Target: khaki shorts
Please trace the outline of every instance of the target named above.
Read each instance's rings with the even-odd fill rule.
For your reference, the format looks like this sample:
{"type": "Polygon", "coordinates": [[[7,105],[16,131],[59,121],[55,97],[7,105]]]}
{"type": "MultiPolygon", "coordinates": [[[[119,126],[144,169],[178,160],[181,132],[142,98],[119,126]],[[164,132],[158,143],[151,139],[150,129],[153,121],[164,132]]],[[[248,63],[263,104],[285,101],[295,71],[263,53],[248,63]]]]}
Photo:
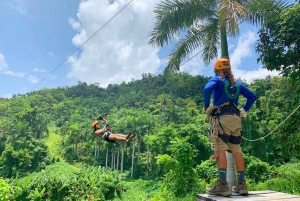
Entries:
{"type": "MultiPolygon", "coordinates": [[[[242,125],[241,124],[241,119],[239,116],[233,115],[223,115],[219,117],[218,131],[221,135],[222,134],[225,132],[225,134],[235,136],[241,136],[242,125]],[[220,123],[222,125],[222,129],[220,125],[220,123]]],[[[231,142],[226,143],[220,138],[219,137],[217,144],[217,149],[220,150],[233,151],[237,152],[241,152],[241,148],[240,144],[235,144],[229,143],[231,142]]]]}

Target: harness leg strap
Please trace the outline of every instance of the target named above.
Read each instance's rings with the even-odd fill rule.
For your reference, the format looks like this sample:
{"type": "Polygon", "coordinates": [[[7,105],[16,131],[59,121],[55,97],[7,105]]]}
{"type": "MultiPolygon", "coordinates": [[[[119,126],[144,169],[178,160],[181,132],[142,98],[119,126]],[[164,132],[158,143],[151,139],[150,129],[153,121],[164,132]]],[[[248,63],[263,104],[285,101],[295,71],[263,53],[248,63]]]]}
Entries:
{"type": "Polygon", "coordinates": [[[222,139],[225,143],[228,143],[230,139],[231,136],[230,136],[226,134],[222,134],[218,133],[218,137],[222,139]]]}
{"type": "Polygon", "coordinates": [[[235,144],[240,144],[240,143],[242,139],[242,137],[240,136],[230,136],[229,141],[230,143],[235,144]]]}

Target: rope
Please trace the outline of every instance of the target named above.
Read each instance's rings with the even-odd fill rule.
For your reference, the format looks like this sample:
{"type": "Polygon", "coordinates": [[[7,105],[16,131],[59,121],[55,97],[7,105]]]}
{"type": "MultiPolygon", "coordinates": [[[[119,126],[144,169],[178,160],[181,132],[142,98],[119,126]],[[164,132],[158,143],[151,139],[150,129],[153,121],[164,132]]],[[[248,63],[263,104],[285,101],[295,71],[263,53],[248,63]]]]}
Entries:
{"type": "Polygon", "coordinates": [[[217,126],[218,122],[216,118],[217,117],[212,117],[210,121],[211,123],[210,131],[211,137],[210,135],[211,139],[211,147],[214,152],[214,153],[209,159],[209,160],[213,160],[218,158],[217,152],[218,152],[217,146],[218,134],[218,128],[217,126]]]}
{"type": "Polygon", "coordinates": [[[254,142],[255,141],[261,140],[269,136],[270,135],[277,129],[288,119],[300,108],[300,105],[297,105],[299,106],[295,109],[294,110],[290,115],[286,117],[286,119],[276,126],[271,132],[264,136],[260,138],[252,140],[250,139],[246,139],[248,138],[242,137],[242,138],[248,141],[254,142]]]}
{"type": "MultiPolygon", "coordinates": [[[[216,117],[214,116],[212,117],[211,117],[209,122],[210,124],[210,128],[208,129],[207,127],[207,131],[210,133],[211,147],[212,151],[213,149],[214,154],[211,156],[210,156],[209,160],[216,160],[218,157],[217,141],[218,139],[218,128],[217,126],[218,122],[216,117]]],[[[209,116],[206,110],[206,114],[203,120],[204,124],[205,126],[206,120],[209,116]]]]}

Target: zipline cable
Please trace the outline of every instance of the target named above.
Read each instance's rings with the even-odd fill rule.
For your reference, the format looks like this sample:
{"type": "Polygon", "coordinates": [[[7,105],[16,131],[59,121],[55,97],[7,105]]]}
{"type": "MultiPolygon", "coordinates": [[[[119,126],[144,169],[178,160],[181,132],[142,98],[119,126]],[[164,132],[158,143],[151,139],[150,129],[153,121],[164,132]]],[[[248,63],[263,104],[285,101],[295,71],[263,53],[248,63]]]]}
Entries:
{"type": "Polygon", "coordinates": [[[67,56],[65,60],[64,60],[56,67],[45,77],[30,90],[32,91],[45,80],[55,71],[64,63],[73,55],[80,49],[90,40],[99,32],[108,24],[118,15],[130,5],[134,0],[128,0],[130,1],[126,4],[114,15],[104,24],[93,34],[83,43],[74,51],[68,56],[67,56]]]}
{"type": "Polygon", "coordinates": [[[242,138],[248,141],[252,142],[256,141],[261,140],[269,136],[270,135],[278,128],[288,119],[300,108],[300,105],[298,105],[298,107],[294,109],[294,111],[288,116],[287,116],[285,120],[284,120],[274,128],[271,132],[264,136],[257,139],[252,140],[250,139],[246,139],[248,138],[242,137],[242,138]]]}

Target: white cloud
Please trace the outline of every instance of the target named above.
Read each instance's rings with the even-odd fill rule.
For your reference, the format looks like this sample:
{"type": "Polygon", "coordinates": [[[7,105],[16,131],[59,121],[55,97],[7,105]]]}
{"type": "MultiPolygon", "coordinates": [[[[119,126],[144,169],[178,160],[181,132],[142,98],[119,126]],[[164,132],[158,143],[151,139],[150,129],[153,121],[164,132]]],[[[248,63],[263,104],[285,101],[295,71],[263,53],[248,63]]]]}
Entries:
{"type": "MultiPolygon", "coordinates": [[[[144,1],[134,1],[124,10],[104,27],[90,40],[82,47],[80,52],[76,55],[71,56],[68,61],[71,65],[71,69],[67,76],[89,83],[99,82],[102,87],[106,87],[109,84],[118,84],[123,81],[127,82],[133,79],[140,79],[143,73],[156,73],[160,65],[160,61],[158,57],[159,48],[154,48],[148,45],[148,36],[153,26],[153,9],[160,0],[146,0],[144,1]]],[[[77,22],[73,19],[69,20],[70,24],[78,33],[73,38],[73,45],[79,47],[101,27],[106,23],[119,11],[129,2],[126,0],[117,0],[113,2],[101,0],[91,0],[87,1],[81,1],[77,15],[79,21],[77,22]]]]}
{"type": "Polygon", "coordinates": [[[39,80],[36,76],[30,75],[27,77],[27,81],[28,80],[32,83],[36,84],[40,81],[39,80]]]}
{"type": "Polygon", "coordinates": [[[48,56],[52,58],[54,57],[54,54],[53,53],[49,51],[48,53],[47,51],[48,56]]]}
{"type": "Polygon", "coordinates": [[[57,77],[51,74],[47,76],[47,79],[54,80],[56,80],[57,77]]]}
{"type": "Polygon", "coordinates": [[[12,0],[9,4],[10,7],[22,14],[25,15],[27,14],[27,7],[26,9],[24,0],[12,0]]]}
{"type": "MultiPolygon", "coordinates": [[[[156,74],[160,69],[166,65],[166,58],[158,59],[159,48],[153,48],[148,43],[148,36],[154,24],[154,18],[153,9],[161,0],[154,0],[134,1],[123,11],[99,31],[100,28],[112,18],[129,1],[125,0],[117,0],[113,1],[103,0],[88,0],[86,1],[81,1],[77,13],[78,20],[70,18],[69,23],[77,33],[72,40],[74,46],[82,48],[68,59],[71,69],[67,76],[82,81],[89,83],[100,83],[100,86],[105,87],[109,84],[118,84],[124,81],[130,81],[133,79],[140,79],[142,73],[151,73],[156,74]],[[90,37],[98,31],[96,35],[90,39],[90,37]]],[[[245,31],[240,36],[236,42],[229,44],[230,56],[233,71],[236,77],[241,78],[250,82],[254,79],[259,78],[264,78],[268,75],[278,75],[278,72],[272,72],[260,68],[258,64],[250,68],[253,69],[242,70],[242,65],[246,59],[252,59],[254,52],[254,44],[257,40],[257,36],[255,32],[245,31]]],[[[196,75],[213,76],[213,62],[208,66],[204,65],[200,54],[180,67],[181,71],[187,72],[192,75],[196,75]]]]}
{"type": "Polygon", "coordinates": [[[3,73],[5,74],[17,77],[23,77],[26,75],[24,73],[20,72],[14,72],[10,70],[8,70],[3,73]]]}
{"type": "Polygon", "coordinates": [[[24,73],[20,72],[14,72],[10,70],[9,69],[9,68],[5,60],[4,54],[3,56],[0,52],[0,72],[4,74],[13,76],[18,77],[24,77],[25,75],[24,73]]]}
{"type": "Polygon", "coordinates": [[[276,71],[269,71],[261,66],[255,66],[250,70],[244,70],[240,69],[244,59],[252,57],[252,53],[254,52],[254,43],[255,43],[257,39],[257,35],[253,32],[249,31],[247,31],[239,37],[237,46],[234,50],[232,54],[230,56],[230,60],[232,68],[232,70],[236,78],[240,78],[245,81],[249,83],[256,79],[263,79],[267,77],[268,75],[273,76],[278,76],[280,72],[276,71]]]}
{"type": "Polygon", "coordinates": [[[3,56],[0,52],[0,71],[1,71],[7,68],[8,67],[6,61],[5,63],[5,59],[4,54],[3,56]]]}
{"type": "Polygon", "coordinates": [[[195,52],[191,54],[191,57],[195,55],[197,56],[194,57],[189,60],[183,61],[181,64],[180,71],[189,73],[190,74],[194,76],[197,75],[207,74],[207,67],[204,65],[202,57],[201,58],[202,52],[201,50],[197,50],[199,51],[193,51],[195,52]],[[198,52],[201,51],[198,55],[196,55],[198,52]]]}
{"type": "Polygon", "coordinates": [[[12,98],[13,94],[6,94],[2,97],[5,98],[12,98]]]}
{"type": "Polygon", "coordinates": [[[82,30],[80,23],[80,22],[77,21],[72,18],[69,18],[69,24],[71,25],[73,29],[79,32],[83,31],[82,30]]]}
{"type": "Polygon", "coordinates": [[[239,38],[237,46],[233,52],[230,56],[230,62],[233,70],[241,66],[243,59],[251,56],[252,49],[251,49],[254,45],[254,44],[257,39],[255,33],[248,31],[246,33],[242,34],[239,38]]]}
{"type": "Polygon", "coordinates": [[[31,71],[36,72],[40,72],[45,73],[46,71],[47,70],[36,68],[35,68],[31,71]]]}
{"type": "Polygon", "coordinates": [[[237,78],[241,78],[239,79],[244,80],[248,83],[249,83],[253,82],[256,79],[263,79],[270,75],[271,76],[279,76],[279,72],[277,71],[267,71],[269,70],[262,68],[258,68],[260,69],[250,71],[235,69],[233,69],[233,73],[236,79],[237,78]]]}

